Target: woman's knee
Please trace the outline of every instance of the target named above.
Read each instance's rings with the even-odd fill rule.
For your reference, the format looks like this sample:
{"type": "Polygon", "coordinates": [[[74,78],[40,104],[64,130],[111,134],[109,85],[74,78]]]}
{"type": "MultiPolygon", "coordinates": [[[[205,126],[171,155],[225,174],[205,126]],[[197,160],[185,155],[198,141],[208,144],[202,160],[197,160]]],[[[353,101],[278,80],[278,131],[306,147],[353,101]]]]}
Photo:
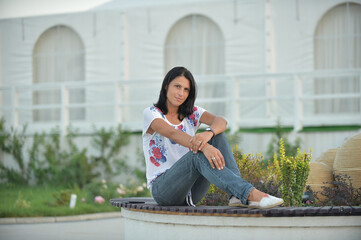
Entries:
{"type": "Polygon", "coordinates": [[[212,140],[214,142],[220,142],[224,141],[228,142],[228,140],[225,133],[223,132],[215,136],[212,140]]]}
{"type": "Polygon", "coordinates": [[[216,135],[214,138],[220,138],[227,139],[225,132],[223,132],[221,133],[216,135]]]}
{"type": "Polygon", "coordinates": [[[229,143],[225,133],[223,132],[217,135],[213,138],[211,139],[209,143],[214,146],[218,148],[219,149],[221,147],[228,147],[229,145],[229,143]]]}

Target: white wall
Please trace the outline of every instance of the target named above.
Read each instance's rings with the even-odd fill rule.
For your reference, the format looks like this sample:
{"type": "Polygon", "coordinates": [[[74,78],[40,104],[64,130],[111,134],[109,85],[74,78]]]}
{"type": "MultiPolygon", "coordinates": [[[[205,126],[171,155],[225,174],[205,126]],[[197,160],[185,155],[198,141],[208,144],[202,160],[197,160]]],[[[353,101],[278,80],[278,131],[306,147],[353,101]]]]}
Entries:
{"type": "MultiPolygon", "coordinates": [[[[336,5],[347,1],[339,0],[305,0],[291,1],[287,0],[271,1],[258,0],[250,1],[228,1],[213,1],[166,5],[158,4],[126,9],[109,7],[108,10],[93,9],[83,13],[65,14],[0,20],[0,79],[2,86],[19,85],[27,85],[32,83],[32,51],[39,36],[47,29],[56,25],[66,25],[78,33],[85,46],[86,81],[100,81],[147,78],[159,79],[159,87],[164,75],[164,45],[168,32],[177,21],[190,14],[201,14],[211,19],[221,28],[225,42],[225,64],[226,74],[245,73],[261,73],[268,72],[266,64],[267,39],[272,39],[271,49],[272,69],[276,72],[308,71],[313,69],[313,35],[318,22],[326,12],[336,5]],[[271,19],[271,24],[266,28],[266,19],[271,19]],[[266,12],[265,2],[271,4],[266,12]],[[267,37],[268,30],[272,38],[267,37]]],[[[353,132],[336,132],[332,133],[300,133],[306,148],[313,147],[315,157],[325,150],[339,146],[345,138],[355,133],[353,132]]],[[[270,136],[269,134],[244,134],[241,146],[245,152],[265,152],[270,136]]],[[[114,93],[112,88],[87,87],[86,100],[96,103],[109,97],[114,93]]],[[[113,109],[103,108],[96,112],[87,111],[90,124],[102,122],[113,116],[113,109]]],[[[147,92],[148,86],[138,93],[128,92],[131,97],[140,98],[148,94],[147,99],[156,99],[156,91],[147,92]]],[[[22,103],[32,103],[31,92],[25,92],[18,101],[22,103]]],[[[30,110],[23,118],[23,123],[32,119],[30,110]]],[[[3,106],[10,106],[10,98],[3,98],[3,106]]],[[[130,156],[134,155],[133,151],[139,143],[138,141],[129,152],[130,156]]],[[[356,0],[352,2],[361,3],[361,0],[356,0]]],[[[312,92],[311,84],[308,91],[312,92]]]]}

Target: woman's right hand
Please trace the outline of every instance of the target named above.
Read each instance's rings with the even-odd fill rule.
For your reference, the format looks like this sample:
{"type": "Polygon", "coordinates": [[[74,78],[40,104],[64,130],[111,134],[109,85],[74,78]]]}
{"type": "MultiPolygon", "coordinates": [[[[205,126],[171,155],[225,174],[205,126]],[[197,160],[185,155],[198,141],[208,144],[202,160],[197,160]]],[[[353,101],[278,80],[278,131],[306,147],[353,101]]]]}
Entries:
{"type": "Polygon", "coordinates": [[[216,148],[213,146],[209,144],[206,145],[206,146],[201,149],[201,150],[208,160],[210,164],[213,169],[216,167],[218,170],[222,170],[224,168],[225,164],[224,158],[220,151],[216,148]]]}

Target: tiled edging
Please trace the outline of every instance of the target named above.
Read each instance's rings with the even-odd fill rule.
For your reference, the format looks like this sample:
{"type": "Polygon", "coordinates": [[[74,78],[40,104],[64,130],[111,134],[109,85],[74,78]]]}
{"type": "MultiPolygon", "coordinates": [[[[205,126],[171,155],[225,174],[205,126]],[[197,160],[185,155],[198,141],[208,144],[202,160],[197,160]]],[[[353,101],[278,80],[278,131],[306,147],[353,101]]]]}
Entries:
{"type": "Polygon", "coordinates": [[[264,210],[260,209],[252,209],[236,207],[220,206],[199,206],[195,207],[183,206],[160,206],[156,204],[152,198],[123,198],[119,199],[111,199],[110,204],[116,207],[125,208],[131,210],[167,214],[192,215],[228,216],[259,217],[289,217],[312,216],[361,216],[361,207],[353,206],[321,207],[281,207],[264,210]]]}

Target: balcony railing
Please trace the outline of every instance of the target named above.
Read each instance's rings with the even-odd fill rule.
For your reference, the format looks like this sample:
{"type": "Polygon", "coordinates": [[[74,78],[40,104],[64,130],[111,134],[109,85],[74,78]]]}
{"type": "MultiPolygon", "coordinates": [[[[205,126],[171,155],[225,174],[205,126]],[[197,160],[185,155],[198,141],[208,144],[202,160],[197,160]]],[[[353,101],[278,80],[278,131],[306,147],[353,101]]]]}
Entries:
{"type": "MultiPolygon", "coordinates": [[[[267,127],[275,126],[279,118],[283,125],[292,126],[296,132],[307,126],[361,125],[361,68],[350,70],[338,70],[290,73],[258,74],[221,75],[213,76],[195,76],[199,90],[196,104],[201,106],[215,114],[225,116],[232,131],[242,128],[267,127]]],[[[13,85],[0,87],[0,115],[5,118],[7,125],[16,128],[28,124],[28,132],[46,131],[58,126],[64,134],[70,125],[76,128],[83,133],[90,133],[96,128],[113,126],[120,124],[126,129],[139,132],[142,128],[142,110],[157,101],[162,79],[134,79],[125,81],[73,82],[33,84],[26,86],[13,85]],[[39,92],[48,94],[50,100],[34,100],[39,92]],[[42,112],[41,117],[35,117],[38,112],[42,112]],[[47,114],[52,117],[41,118],[47,114]]]]}

